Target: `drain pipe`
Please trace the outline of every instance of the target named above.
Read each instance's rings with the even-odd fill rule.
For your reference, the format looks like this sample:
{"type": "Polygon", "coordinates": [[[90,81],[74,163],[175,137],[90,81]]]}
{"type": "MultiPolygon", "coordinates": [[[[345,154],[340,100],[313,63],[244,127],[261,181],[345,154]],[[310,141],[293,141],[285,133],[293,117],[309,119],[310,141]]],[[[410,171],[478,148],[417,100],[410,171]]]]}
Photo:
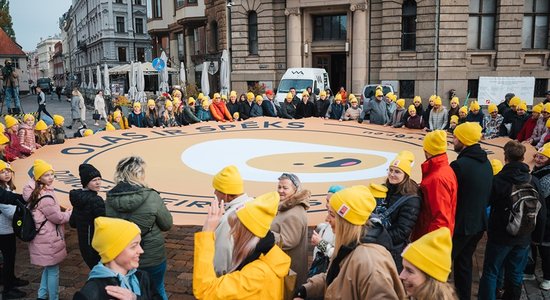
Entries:
{"type": "Polygon", "coordinates": [[[368,47],[368,64],[367,69],[368,67],[367,74],[367,84],[371,84],[371,57],[372,47],[371,49],[372,34],[371,29],[372,31],[372,12],[371,1],[368,1],[369,20],[369,24],[368,26],[369,30],[368,47]]]}
{"type": "Polygon", "coordinates": [[[437,95],[438,88],[439,72],[439,40],[440,18],[440,0],[436,0],[436,12],[435,33],[435,43],[434,47],[435,47],[434,51],[435,51],[434,59],[435,75],[434,90],[434,94],[437,95]]]}

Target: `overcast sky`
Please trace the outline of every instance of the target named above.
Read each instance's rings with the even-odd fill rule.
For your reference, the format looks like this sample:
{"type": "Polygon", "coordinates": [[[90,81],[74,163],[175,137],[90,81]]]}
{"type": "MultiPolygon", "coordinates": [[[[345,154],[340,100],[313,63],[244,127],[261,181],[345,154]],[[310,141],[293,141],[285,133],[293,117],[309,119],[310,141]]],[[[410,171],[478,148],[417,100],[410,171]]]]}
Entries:
{"type": "Polygon", "coordinates": [[[58,23],[60,18],[69,8],[72,2],[71,0],[10,0],[10,13],[12,17],[13,25],[16,37],[16,41],[22,46],[24,51],[34,50],[41,37],[46,38],[54,35],[60,32],[58,23]]]}

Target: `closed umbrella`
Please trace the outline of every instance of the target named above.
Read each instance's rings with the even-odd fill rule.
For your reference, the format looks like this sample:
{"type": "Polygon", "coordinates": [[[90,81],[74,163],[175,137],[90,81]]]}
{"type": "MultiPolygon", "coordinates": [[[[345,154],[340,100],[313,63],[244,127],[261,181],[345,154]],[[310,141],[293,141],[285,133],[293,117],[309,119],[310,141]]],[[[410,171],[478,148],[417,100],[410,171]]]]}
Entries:
{"type": "Polygon", "coordinates": [[[102,90],[102,86],[101,73],[100,67],[101,66],[97,65],[96,70],[96,90],[102,90]]]}
{"type": "Polygon", "coordinates": [[[109,96],[110,96],[111,92],[110,91],[110,87],[109,72],[107,64],[105,64],[104,67],[104,83],[105,87],[104,91],[104,95],[109,96]]]}
{"type": "Polygon", "coordinates": [[[143,68],[141,62],[137,62],[137,73],[136,80],[137,90],[137,94],[136,101],[141,102],[145,102],[146,100],[146,96],[144,90],[144,75],[143,68]]]}
{"type": "Polygon", "coordinates": [[[161,54],[160,58],[165,62],[165,66],[167,66],[159,72],[159,73],[161,80],[159,87],[159,89],[161,93],[168,92],[169,90],[168,79],[167,60],[168,60],[167,57],[166,53],[163,51],[161,54]]]}
{"type": "Polygon", "coordinates": [[[209,83],[209,72],[208,74],[209,63],[207,62],[203,62],[203,66],[201,80],[201,89],[203,94],[205,95],[209,95],[210,90],[209,83]]]}
{"type": "Polygon", "coordinates": [[[93,72],[91,67],[89,70],[89,78],[88,87],[89,89],[93,89],[94,88],[93,81],[93,72]]]}
{"type": "Polygon", "coordinates": [[[222,53],[221,60],[220,81],[221,90],[221,94],[227,96],[229,93],[230,78],[228,77],[230,76],[229,71],[229,59],[228,52],[225,48],[222,53]]]}
{"type": "Polygon", "coordinates": [[[84,89],[85,87],[86,89],[86,85],[85,81],[86,77],[85,76],[85,72],[83,68],[82,70],[81,79],[81,83],[80,88],[84,89]]]}
{"type": "Polygon", "coordinates": [[[186,84],[186,75],[184,62],[182,61],[180,64],[180,72],[179,76],[180,80],[180,86],[181,84],[184,88],[186,84]]]}
{"type": "Polygon", "coordinates": [[[136,67],[134,62],[132,62],[131,65],[129,73],[129,89],[128,93],[130,100],[134,101],[137,94],[136,83],[136,67]]]}

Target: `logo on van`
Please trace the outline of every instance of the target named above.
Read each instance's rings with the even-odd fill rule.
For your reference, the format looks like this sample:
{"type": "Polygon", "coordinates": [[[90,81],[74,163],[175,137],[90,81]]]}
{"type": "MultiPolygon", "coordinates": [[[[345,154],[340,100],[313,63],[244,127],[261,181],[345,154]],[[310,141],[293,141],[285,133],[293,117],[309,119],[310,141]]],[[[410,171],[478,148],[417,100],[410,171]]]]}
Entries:
{"type": "Polygon", "coordinates": [[[304,75],[303,71],[291,71],[292,74],[297,74],[304,75]]]}

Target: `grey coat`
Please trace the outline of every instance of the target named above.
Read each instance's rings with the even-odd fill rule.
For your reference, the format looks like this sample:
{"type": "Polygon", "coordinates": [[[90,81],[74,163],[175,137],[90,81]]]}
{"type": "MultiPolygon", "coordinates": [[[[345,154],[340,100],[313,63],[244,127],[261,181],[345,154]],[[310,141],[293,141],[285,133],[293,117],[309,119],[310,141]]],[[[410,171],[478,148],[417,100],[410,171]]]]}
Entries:
{"type": "Polygon", "coordinates": [[[79,96],[77,96],[73,95],[71,99],[71,118],[74,119],[79,119],[81,118],[80,101],[81,101],[79,96]]]}
{"type": "Polygon", "coordinates": [[[372,100],[368,101],[363,110],[365,115],[370,113],[370,123],[373,124],[383,125],[388,123],[389,119],[388,110],[388,104],[384,101],[372,100]]]}

